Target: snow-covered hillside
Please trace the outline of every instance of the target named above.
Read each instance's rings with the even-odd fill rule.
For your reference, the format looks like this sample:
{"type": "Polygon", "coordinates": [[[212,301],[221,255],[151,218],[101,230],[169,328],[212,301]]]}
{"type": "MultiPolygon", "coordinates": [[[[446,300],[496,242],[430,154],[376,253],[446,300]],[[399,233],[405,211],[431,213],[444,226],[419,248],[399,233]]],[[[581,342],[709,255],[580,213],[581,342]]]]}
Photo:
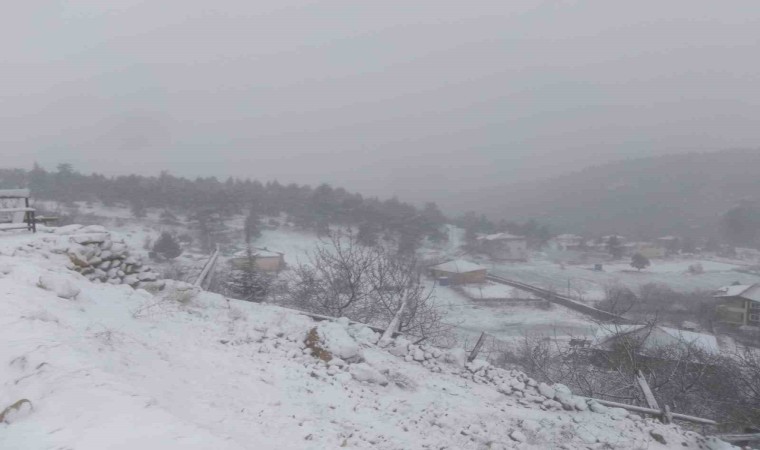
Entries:
{"type": "Polygon", "coordinates": [[[492,367],[480,360],[465,366],[463,350],[417,347],[400,337],[383,349],[375,344],[379,336],[364,326],[349,325],[347,321],[318,322],[290,310],[225,299],[218,295],[195,291],[180,283],[167,282],[165,288],[154,293],[124,285],[94,282],[67,268],[68,254],[61,252],[72,237],[43,233],[35,234],[0,234],[0,411],[13,403],[0,427],[0,449],[276,449],[369,448],[385,449],[610,448],[729,448],[727,444],[633,415],[573,396],[562,386],[539,385],[522,374],[492,367]]]}

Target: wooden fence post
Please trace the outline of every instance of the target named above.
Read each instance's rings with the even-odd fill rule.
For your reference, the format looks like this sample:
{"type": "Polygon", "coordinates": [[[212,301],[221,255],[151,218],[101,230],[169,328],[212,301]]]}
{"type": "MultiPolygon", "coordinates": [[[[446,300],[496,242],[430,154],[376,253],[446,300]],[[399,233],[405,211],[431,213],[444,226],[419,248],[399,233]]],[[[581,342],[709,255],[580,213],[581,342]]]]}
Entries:
{"type": "Polygon", "coordinates": [[[636,380],[644,395],[646,401],[649,408],[656,409],[660,409],[656,400],[641,370],[636,371],[636,380]]]}
{"type": "Polygon", "coordinates": [[[485,332],[481,332],[481,334],[475,346],[471,352],[467,360],[470,362],[474,361],[480,351],[483,344],[485,340],[486,333],[485,332]]]}

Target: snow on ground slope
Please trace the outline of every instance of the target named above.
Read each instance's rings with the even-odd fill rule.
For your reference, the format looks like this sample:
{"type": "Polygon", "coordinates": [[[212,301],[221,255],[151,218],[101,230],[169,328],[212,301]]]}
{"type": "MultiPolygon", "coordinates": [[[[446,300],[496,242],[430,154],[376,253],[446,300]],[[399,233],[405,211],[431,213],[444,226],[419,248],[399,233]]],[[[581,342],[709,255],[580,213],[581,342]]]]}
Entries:
{"type": "Polygon", "coordinates": [[[573,397],[559,386],[538,385],[519,373],[493,368],[483,361],[463,367],[463,351],[416,347],[398,338],[387,351],[376,346],[377,335],[365,327],[349,326],[347,321],[320,322],[281,308],[227,300],[215,294],[181,291],[169,282],[165,290],[153,294],[124,285],[96,284],[65,268],[65,255],[52,253],[38,242],[43,236],[0,236],[0,410],[24,398],[32,404],[9,412],[0,426],[0,446],[3,450],[56,448],[85,449],[283,449],[362,448],[392,449],[597,448],[719,448],[728,446],[691,433],[573,397]],[[42,276],[77,288],[77,294],[68,300],[38,285],[42,276]]]}

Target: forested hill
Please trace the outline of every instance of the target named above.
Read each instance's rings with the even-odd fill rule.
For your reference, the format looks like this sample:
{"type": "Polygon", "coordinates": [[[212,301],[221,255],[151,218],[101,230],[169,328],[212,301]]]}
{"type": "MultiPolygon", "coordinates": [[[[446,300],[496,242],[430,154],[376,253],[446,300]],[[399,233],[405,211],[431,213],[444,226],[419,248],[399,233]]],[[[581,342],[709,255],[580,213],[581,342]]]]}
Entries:
{"type": "Polygon", "coordinates": [[[315,187],[294,184],[284,185],[275,181],[264,183],[248,179],[229,179],[221,181],[213,177],[190,179],[177,177],[163,171],[159,176],[141,176],[135,175],[111,177],[95,174],[86,175],[76,172],[69,164],[60,164],[56,171],[47,171],[36,165],[32,170],[16,169],[0,169],[0,188],[29,187],[35,198],[62,202],[83,201],[101,202],[106,205],[118,204],[129,206],[136,217],[144,216],[146,208],[161,208],[169,219],[176,214],[184,216],[187,220],[202,224],[221,221],[233,214],[246,214],[250,217],[284,215],[299,228],[324,233],[332,225],[357,225],[361,240],[371,242],[381,237],[396,239],[400,248],[412,250],[425,238],[436,240],[445,238],[440,229],[447,220],[434,203],[428,203],[422,209],[400,201],[395,198],[384,200],[367,197],[325,184],[315,187]]]}
{"type": "Polygon", "coordinates": [[[654,237],[669,234],[689,234],[703,236],[715,233],[724,213],[741,202],[755,202],[760,200],[760,149],[752,150],[734,150],[706,153],[695,153],[628,160],[593,167],[545,181],[516,185],[507,185],[479,193],[479,198],[468,201],[471,208],[479,208],[492,217],[514,220],[533,218],[551,225],[554,231],[569,231],[590,234],[618,233],[629,236],[654,237]]]}

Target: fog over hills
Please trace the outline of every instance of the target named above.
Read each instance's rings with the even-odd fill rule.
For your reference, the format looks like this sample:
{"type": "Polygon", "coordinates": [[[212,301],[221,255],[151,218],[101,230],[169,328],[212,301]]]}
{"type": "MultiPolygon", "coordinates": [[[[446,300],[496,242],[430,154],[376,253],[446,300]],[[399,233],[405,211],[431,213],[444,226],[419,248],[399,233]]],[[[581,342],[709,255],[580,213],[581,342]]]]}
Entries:
{"type": "Polygon", "coordinates": [[[493,217],[514,220],[534,218],[552,225],[558,230],[601,234],[614,232],[632,236],[649,237],[666,234],[690,232],[703,235],[710,232],[717,224],[719,217],[739,201],[760,201],[760,150],[743,149],[704,153],[692,153],[626,160],[594,166],[551,179],[525,183],[511,183],[450,198],[444,206],[481,211],[493,217]]]}

